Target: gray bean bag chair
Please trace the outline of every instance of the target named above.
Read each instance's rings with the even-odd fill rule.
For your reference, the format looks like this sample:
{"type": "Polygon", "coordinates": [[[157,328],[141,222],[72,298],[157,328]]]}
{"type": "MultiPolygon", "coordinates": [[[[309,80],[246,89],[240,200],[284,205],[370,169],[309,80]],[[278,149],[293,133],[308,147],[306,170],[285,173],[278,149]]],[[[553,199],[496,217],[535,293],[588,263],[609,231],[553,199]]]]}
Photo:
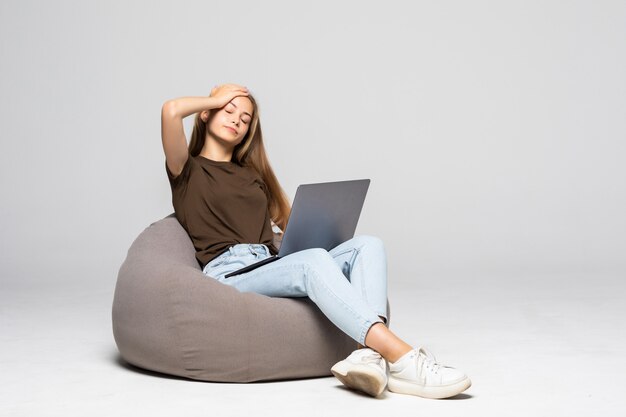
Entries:
{"type": "MultiPolygon", "coordinates": [[[[205,276],[195,258],[195,250],[188,235],[173,214],[151,224],[133,242],[118,273],[112,308],[112,321],[114,338],[121,356],[126,362],[141,368],[197,380],[220,382],[247,382],[333,375],[329,370],[335,362],[343,359],[357,347],[357,342],[337,328],[308,297],[298,298],[270,297],[255,293],[243,293],[234,288],[205,276]]],[[[390,320],[389,301],[386,312],[390,320]]]]}

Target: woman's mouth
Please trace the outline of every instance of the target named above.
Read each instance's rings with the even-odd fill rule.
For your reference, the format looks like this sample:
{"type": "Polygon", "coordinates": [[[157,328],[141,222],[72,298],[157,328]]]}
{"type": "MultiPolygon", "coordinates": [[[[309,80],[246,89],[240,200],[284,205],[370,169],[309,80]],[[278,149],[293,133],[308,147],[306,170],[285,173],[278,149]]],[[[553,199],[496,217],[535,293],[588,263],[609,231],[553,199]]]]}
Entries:
{"type": "Polygon", "coordinates": [[[225,127],[234,133],[236,133],[238,132],[234,129],[230,127],[226,126],[225,127]]]}

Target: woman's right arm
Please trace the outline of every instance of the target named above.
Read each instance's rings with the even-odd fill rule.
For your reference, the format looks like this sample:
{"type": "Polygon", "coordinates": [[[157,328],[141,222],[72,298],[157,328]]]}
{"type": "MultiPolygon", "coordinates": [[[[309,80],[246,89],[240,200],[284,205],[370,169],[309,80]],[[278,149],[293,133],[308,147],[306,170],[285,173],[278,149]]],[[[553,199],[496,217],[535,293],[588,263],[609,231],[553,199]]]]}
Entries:
{"type": "Polygon", "coordinates": [[[227,84],[213,88],[209,96],[189,97],[182,97],[166,101],[162,106],[161,119],[161,129],[162,141],[166,159],[166,163],[171,173],[177,176],[180,174],[188,158],[188,147],[187,140],[184,133],[184,129],[182,120],[192,114],[207,110],[223,107],[236,96],[248,94],[245,87],[234,84],[227,84]]]}
{"type": "Polygon", "coordinates": [[[184,131],[182,119],[190,115],[208,109],[217,108],[217,103],[214,97],[182,97],[166,101],[162,106],[161,119],[161,128],[162,142],[168,168],[176,176],[180,174],[188,158],[188,146],[184,131]]]}

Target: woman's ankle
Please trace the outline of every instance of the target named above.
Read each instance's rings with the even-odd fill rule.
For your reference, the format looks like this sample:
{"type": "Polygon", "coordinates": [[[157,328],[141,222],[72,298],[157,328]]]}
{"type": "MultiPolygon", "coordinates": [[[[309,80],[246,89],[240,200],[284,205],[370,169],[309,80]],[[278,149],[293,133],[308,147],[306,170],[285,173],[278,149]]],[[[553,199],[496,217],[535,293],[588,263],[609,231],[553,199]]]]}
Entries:
{"type": "Polygon", "coordinates": [[[408,345],[404,346],[400,349],[394,352],[389,354],[386,359],[389,361],[387,362],[393,363],[397,362],[400,358],[412,350],[413,350],[413,347],[412,347],[408,345]]]}

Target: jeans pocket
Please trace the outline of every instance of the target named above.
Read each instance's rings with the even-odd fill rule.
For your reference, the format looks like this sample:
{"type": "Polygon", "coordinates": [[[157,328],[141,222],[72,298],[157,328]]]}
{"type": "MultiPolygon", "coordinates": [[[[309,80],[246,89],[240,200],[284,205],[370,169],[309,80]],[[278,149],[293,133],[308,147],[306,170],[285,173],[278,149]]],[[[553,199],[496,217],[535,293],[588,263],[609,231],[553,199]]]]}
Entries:
{"type": "Polygon", "coordinates": [[[216,267],[225,263],[229,261],[232,256],[232,254],[229,254],[225,256],[220,257],[222,258],[217,259],[215,263],[209,263],[209,264],[211,268],[216,267]]]}
{"type": "Polygon", "coordinates": [[[228,263],[228,262],[232,257],[233,255],[229,253],[225,253],[221,255],[220,255],[216,258],[212,260],[207,264],[203,270],[203,272],[207,275],[211,275],[212,271],[215,271],[215,269],[223,265],[228,263]]]}

